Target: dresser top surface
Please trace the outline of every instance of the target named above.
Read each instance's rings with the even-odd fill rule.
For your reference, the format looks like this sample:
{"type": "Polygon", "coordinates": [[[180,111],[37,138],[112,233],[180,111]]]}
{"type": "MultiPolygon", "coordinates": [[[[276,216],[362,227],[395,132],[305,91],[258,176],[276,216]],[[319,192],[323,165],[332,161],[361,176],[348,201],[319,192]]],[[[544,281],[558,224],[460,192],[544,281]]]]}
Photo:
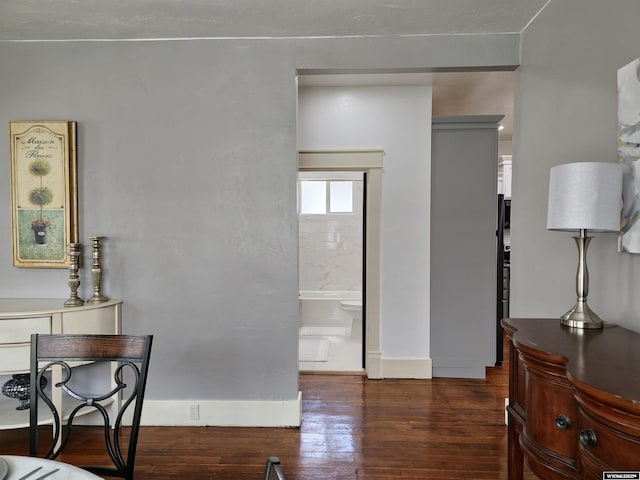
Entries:
{"type": "Polygon", "coordinates": [[[613,396],[630,402],[640,408],[640,333],[617,326],[608,326],[602,329],[579,329],[563,326],[558,319],[509,318],[502,321],[504,328],[513,335],[513,341],[516,348],[528,348],[547,354],[553,363],[555,357],[560,364],[565,364],[568,377],[613,396]]]}
{"type": "Polygon", "coordinates": [[[64,307],[65,299],[27,298],[14,299],[4,298],[0,298],[0,319],[4,318],[39,315],[44,315],[52,313],[91,309],[109,306],[122,303],[122,300],[110,300],[100,303],[87,303],[81,306],[73,307],[64,307]]]}

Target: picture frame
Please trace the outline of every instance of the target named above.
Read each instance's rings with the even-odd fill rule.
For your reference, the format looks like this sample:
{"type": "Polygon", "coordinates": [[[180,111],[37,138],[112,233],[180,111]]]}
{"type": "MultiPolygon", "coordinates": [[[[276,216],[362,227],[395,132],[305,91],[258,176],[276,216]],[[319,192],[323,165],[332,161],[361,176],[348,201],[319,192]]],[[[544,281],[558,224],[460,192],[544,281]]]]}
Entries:
{"type": "Polygon", "coordinates": [[[9,121],[10,137],[11,195],[13,266],[31,268],[69,268],[70,262],[66,247],[69,242],[78,242],[77,194],[76,123],[72,121],[9,121]]]}
{"type": "Polygon", "coordinates": [[[623,171],[623,182],[621,224],[617,251],[635,254],[640,253],[640,57],[617,70],[618,99],[617,126],[617,151],[618,163],[622,165],[623,171]]]}

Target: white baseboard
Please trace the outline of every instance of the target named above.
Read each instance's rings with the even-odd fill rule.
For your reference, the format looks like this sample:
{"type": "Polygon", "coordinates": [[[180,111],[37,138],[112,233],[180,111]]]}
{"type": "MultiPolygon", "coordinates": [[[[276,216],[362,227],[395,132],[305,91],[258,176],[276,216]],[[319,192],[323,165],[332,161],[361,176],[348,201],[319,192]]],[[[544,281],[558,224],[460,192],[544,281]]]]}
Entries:
{"type": "MultiPolygon", "coordinates": [[[[141,421],[141,425],[170,426],[230,426],[253,427],[299,427],[301,423],[302,396],[300,391],[296,400],[281,401],[185,400],[153,400],[145,399],[141,421]],[[190,413],[193,405],[197,405],[198,419],[190,419],[190,413]]],[[[432,378],[432,362],[430,358],[381,358],[373,352],[369,352],[368,378],[395,378],[428,379],[432,378]]]]}
{"type": "Polygon", "coordinates": [[[295,400],[271,401],[259,400],[255,401],[233,400],[152,400],[145,399],[142,413],[141,424],[149,426],[227,426],[250,427],[299,427],[301,423],[301,391],[295,400]],[[191,419],[190,414],[194,405],[197,405],[198,419],[191,419]]]}
{"type": "Polygon", "coordinates": [[[384,358],[381,351],[369,351],[367,355],[367,378],[371,379],[394,378],[421,379],[432,379],[432,360],[429,358],[384,358]]]}
{"type": "Polygon", "coordinates": [[[367,354],[366,366],[367,374],[367,378],[372,379],[378,379],[383,378],[382,373],[382,353],[379,351],[368,351],[367,354]]]}
{"type": "Polygon", "coordinates": [[[430,358],[381,358],[381,378],[396,378],[419,379],[432,379],[432,362],[430,358]]]}

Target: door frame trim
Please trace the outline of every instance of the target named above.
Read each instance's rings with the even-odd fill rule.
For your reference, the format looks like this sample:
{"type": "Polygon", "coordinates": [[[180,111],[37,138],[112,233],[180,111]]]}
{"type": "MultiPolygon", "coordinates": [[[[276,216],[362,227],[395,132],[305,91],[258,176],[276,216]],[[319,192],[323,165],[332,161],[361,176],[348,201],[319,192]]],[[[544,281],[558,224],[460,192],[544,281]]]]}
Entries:
{"type": "Polygon", "coordinates": [[[366,226],[365,239],[367,247],[364,261],[366,266],[366,290],[364,310],[366,314],[366,323],[364,349],[366,353],[365,360],[365,372],[368,378],[382,378],[380,330],[380,257],[382,174],[384,150],[355,150],[317,151],[306,150],[298,152],[298,171],[329,171],[342,170],[366,172],[366,226]]]}

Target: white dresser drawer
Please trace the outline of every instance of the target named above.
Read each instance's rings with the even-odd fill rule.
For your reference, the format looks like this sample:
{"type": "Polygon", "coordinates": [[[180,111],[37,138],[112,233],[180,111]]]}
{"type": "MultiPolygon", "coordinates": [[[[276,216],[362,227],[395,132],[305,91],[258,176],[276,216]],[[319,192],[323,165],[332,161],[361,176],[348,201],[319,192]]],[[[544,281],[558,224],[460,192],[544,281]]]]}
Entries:
{"type": "Polygon", "coordinates": [[[28,372],[30,365],[30,343],[26,344],[0,345],[0,370],[4,374],[22,372],[28,372]]]}
{"type": "Polygon", "coordinates": [[[113,334],[117,333],[117,326],[116,305],[106,307],[96,308],[91,310],[75,311],[69,311],[64,314],[62,325],[62,334],[113,334]]]}
{"type": "Polygon", "coordinates": [[[42,333],[46,334],[51,332],[51,322],[50,317],[33,317],[31,318],[21,318],[0,320],[0,344],[6,344],[30,342],[30,336],[34,333],[42,333]]]}

